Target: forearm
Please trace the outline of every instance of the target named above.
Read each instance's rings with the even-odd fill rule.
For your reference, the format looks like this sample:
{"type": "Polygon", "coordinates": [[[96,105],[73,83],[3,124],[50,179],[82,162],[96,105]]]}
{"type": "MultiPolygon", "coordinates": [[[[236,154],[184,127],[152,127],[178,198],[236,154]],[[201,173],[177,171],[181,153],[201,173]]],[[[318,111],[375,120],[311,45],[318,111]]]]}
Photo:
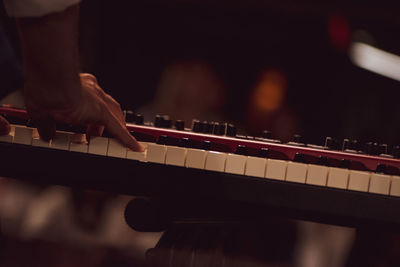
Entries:
{"type": "Polygon", "coordinates": [[[69,8],[64,11],[37,18],[21,18],[17,21],[20,33],[25,77],[25,96],[28,106],[31,104],[42,109],[55,110],[65,110],[72,109],[79,103],[81,95],[81,88],[79,74],[80,70],[79,65],[78,38],[79,6],[76,5],[69,8]]]}

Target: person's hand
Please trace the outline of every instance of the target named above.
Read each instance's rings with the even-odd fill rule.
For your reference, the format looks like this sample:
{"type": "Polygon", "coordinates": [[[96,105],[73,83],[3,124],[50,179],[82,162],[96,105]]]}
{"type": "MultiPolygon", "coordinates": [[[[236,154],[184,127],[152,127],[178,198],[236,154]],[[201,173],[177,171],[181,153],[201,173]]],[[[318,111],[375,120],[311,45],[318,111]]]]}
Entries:
{"type": "MultiPolygon", "coordinates": [[[[90,74],[80,74],[81,91],[81,95],[77,105],[70,108],[57,110],[58,109],[48,109],[44,110],[39,103],[33,101],[27,96],[25,100],[28,112],[35,123],[42,139],[46,140],[50,140],[53,136],[55,132],[55,122],[73,125],[88,126],[87,133],[88,136],[100,136],[105,128],[113,136],[121,142],[125,146],[135,151],[143,151],[142,147],[129,132],[126,127],[124,117],[119,104],[99,86],[96,77],[90,74]]],[[[35,88],[25,88],[26,91],[35,91],[35,88]]]]}
{"type": "Polygon", "coordinates": [[[9,133],[10,131],[10,126],[7,120],[1,116],[0,117],[0,135],[5,135],[9,133]]]}

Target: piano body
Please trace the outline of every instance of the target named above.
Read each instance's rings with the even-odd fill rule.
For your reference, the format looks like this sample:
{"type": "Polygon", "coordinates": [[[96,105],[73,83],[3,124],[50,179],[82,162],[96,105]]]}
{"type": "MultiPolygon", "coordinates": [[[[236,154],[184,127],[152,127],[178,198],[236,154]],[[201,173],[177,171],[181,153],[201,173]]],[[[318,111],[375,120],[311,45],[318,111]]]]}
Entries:
{"type": "MultiPolygon", "coordinates": [[[[75,143],[74,137],[81,134],[68,131],[58,131],[54,139],[48,142],[39,139],[33,127],[15,124],[11,133],[1,137],[1,176],[26,180],[35,183],[56,184],[88,189],[97,189],[158,200],[157,205],[161,205],[165,220],[209,220],[238,220],[267,217],[276,214],[302,219],[353,226],[360,224],[377,224],[396,227],[400,222],[400,216],[396,211],[400,204],[400,161],[397,154],[389,155],[372,143],[369,154],[346,147],[339,147],[328,139],[325,146],[308,145],[296,142],[282,143],[277,140],[236,135],[234,125],[214,124],[210,131],[205,124],[195,121],[192,128],[184,128],[179,122],[173,127],[170,121],[158,118],[152,123],[144,123],[140,114],[127,124],[128,129],[146,148],[146,152],[135,152],[127,150],[111,137],[95,137],[88,143],[75,143]],[[65,166],[65,161],[74,168],[65,166]],[[87,175],[89,169],[92,175],[87,175]]],[[[4,106],[0,111],[13,121],[26,118],[25,111],[4,106]]],[[[145,230],[146,225],[138,223],[137,230],[145,230]]],[[[127,212],[128,223],[131,217],[127,212]]]]}

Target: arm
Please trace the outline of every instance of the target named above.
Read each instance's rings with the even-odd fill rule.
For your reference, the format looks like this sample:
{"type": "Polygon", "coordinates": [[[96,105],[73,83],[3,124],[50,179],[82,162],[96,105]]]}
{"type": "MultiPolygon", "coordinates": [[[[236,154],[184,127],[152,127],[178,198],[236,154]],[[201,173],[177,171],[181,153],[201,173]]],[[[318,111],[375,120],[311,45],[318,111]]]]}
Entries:
{"type": "Polygon", "coordinates": [[[31,117],[36,121],[39,132],[43,139],[51,139],[55,131],[54,122],[60,122],[79,125],[88,125],[88,135],[101,135],[104,127],[125,146],[137,151],[143,150],[139,143],[132,137],[126,128],[123,114],[118,103],[101,89],[93,75],[79,73],[78,33],[79,5],[74,5],[64,10],[39,17],[25,17],[17,19],[21,40],[25,78],[24,92],[27,109],[31,117]]]}
{"type": "Polygon", "coordinates": [[[79,9],[78,4],[69,8],[64,11],[37,18],[21,18],[17,19],[18,26],[20,33],[25,76],[25,85],[24,92],[28,109],[34,109],[39,108],[43,111],[50,110],[70,111],[75,109],[78,105],[81,97],[81,88],[79,76],[78,30],[79,9]]]}

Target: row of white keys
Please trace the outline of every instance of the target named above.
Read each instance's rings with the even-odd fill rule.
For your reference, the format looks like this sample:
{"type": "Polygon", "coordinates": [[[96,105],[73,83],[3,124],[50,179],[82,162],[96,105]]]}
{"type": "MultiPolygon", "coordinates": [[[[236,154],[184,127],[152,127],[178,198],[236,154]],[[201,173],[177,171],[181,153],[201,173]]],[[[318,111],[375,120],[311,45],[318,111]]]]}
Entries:
{"type": "MultiPolygon", "coordinates": [[[[88,146],[85,135],[79,134],[70,133],[70,132],[57,131],[51,141],[45,141],[40,138],[38,133],[36,129],[24,126],[16,125],[11,125],[11,131],[9,135],[13,137],[12,140],[13,143],[28,145],[43,147],[45,147],[62,150],[66,150],[85,153],[88,152],[88,146]]],[[[10,137],[6,136],[7,140],[11,141],[10,137]]],[[[0,138],[5,138],[2,135],[0,138]]]]}
{"type": "Polygon", "coordinates": [[[12,125],[10,134],[0,137],[0,141],[58,149],[107,156],[159,163],[163,164],[216,171],[258,177],[301,183],[365,192],[388,195],[400,196],[400,177],[374,173],[365,171],[359,171],[280,160],[262,158],[219,152],[169,146],[140,142],[146,147],[145,152],[135,152],[127,149],[115,139],[102,137],[93,137],[88,145],[85,140],[85,136],[66,132],[57,132],[52,141],[48,142],[39,139],[36,130],[29,127],[12,125]]]}
{"type": "MultiPolygon", "coordinates": [[[[389,194],[391,178],[391,176],[379,174],[373,174],[363,171],[356,171],[331,167],[280,160],[254,157],[250,157],[234,154],[177,147],[154,144],[150,144],[147,151],[147,161],[164,164],[217,171],[249,176],[262,177],[279,180],[322,186],[382,194],[389,194]]],[[[400,179],[399,181],[399,195],[400,193],[400,179]]],[[[393,189],[393,195],[396,189],[393,189]]]]}

